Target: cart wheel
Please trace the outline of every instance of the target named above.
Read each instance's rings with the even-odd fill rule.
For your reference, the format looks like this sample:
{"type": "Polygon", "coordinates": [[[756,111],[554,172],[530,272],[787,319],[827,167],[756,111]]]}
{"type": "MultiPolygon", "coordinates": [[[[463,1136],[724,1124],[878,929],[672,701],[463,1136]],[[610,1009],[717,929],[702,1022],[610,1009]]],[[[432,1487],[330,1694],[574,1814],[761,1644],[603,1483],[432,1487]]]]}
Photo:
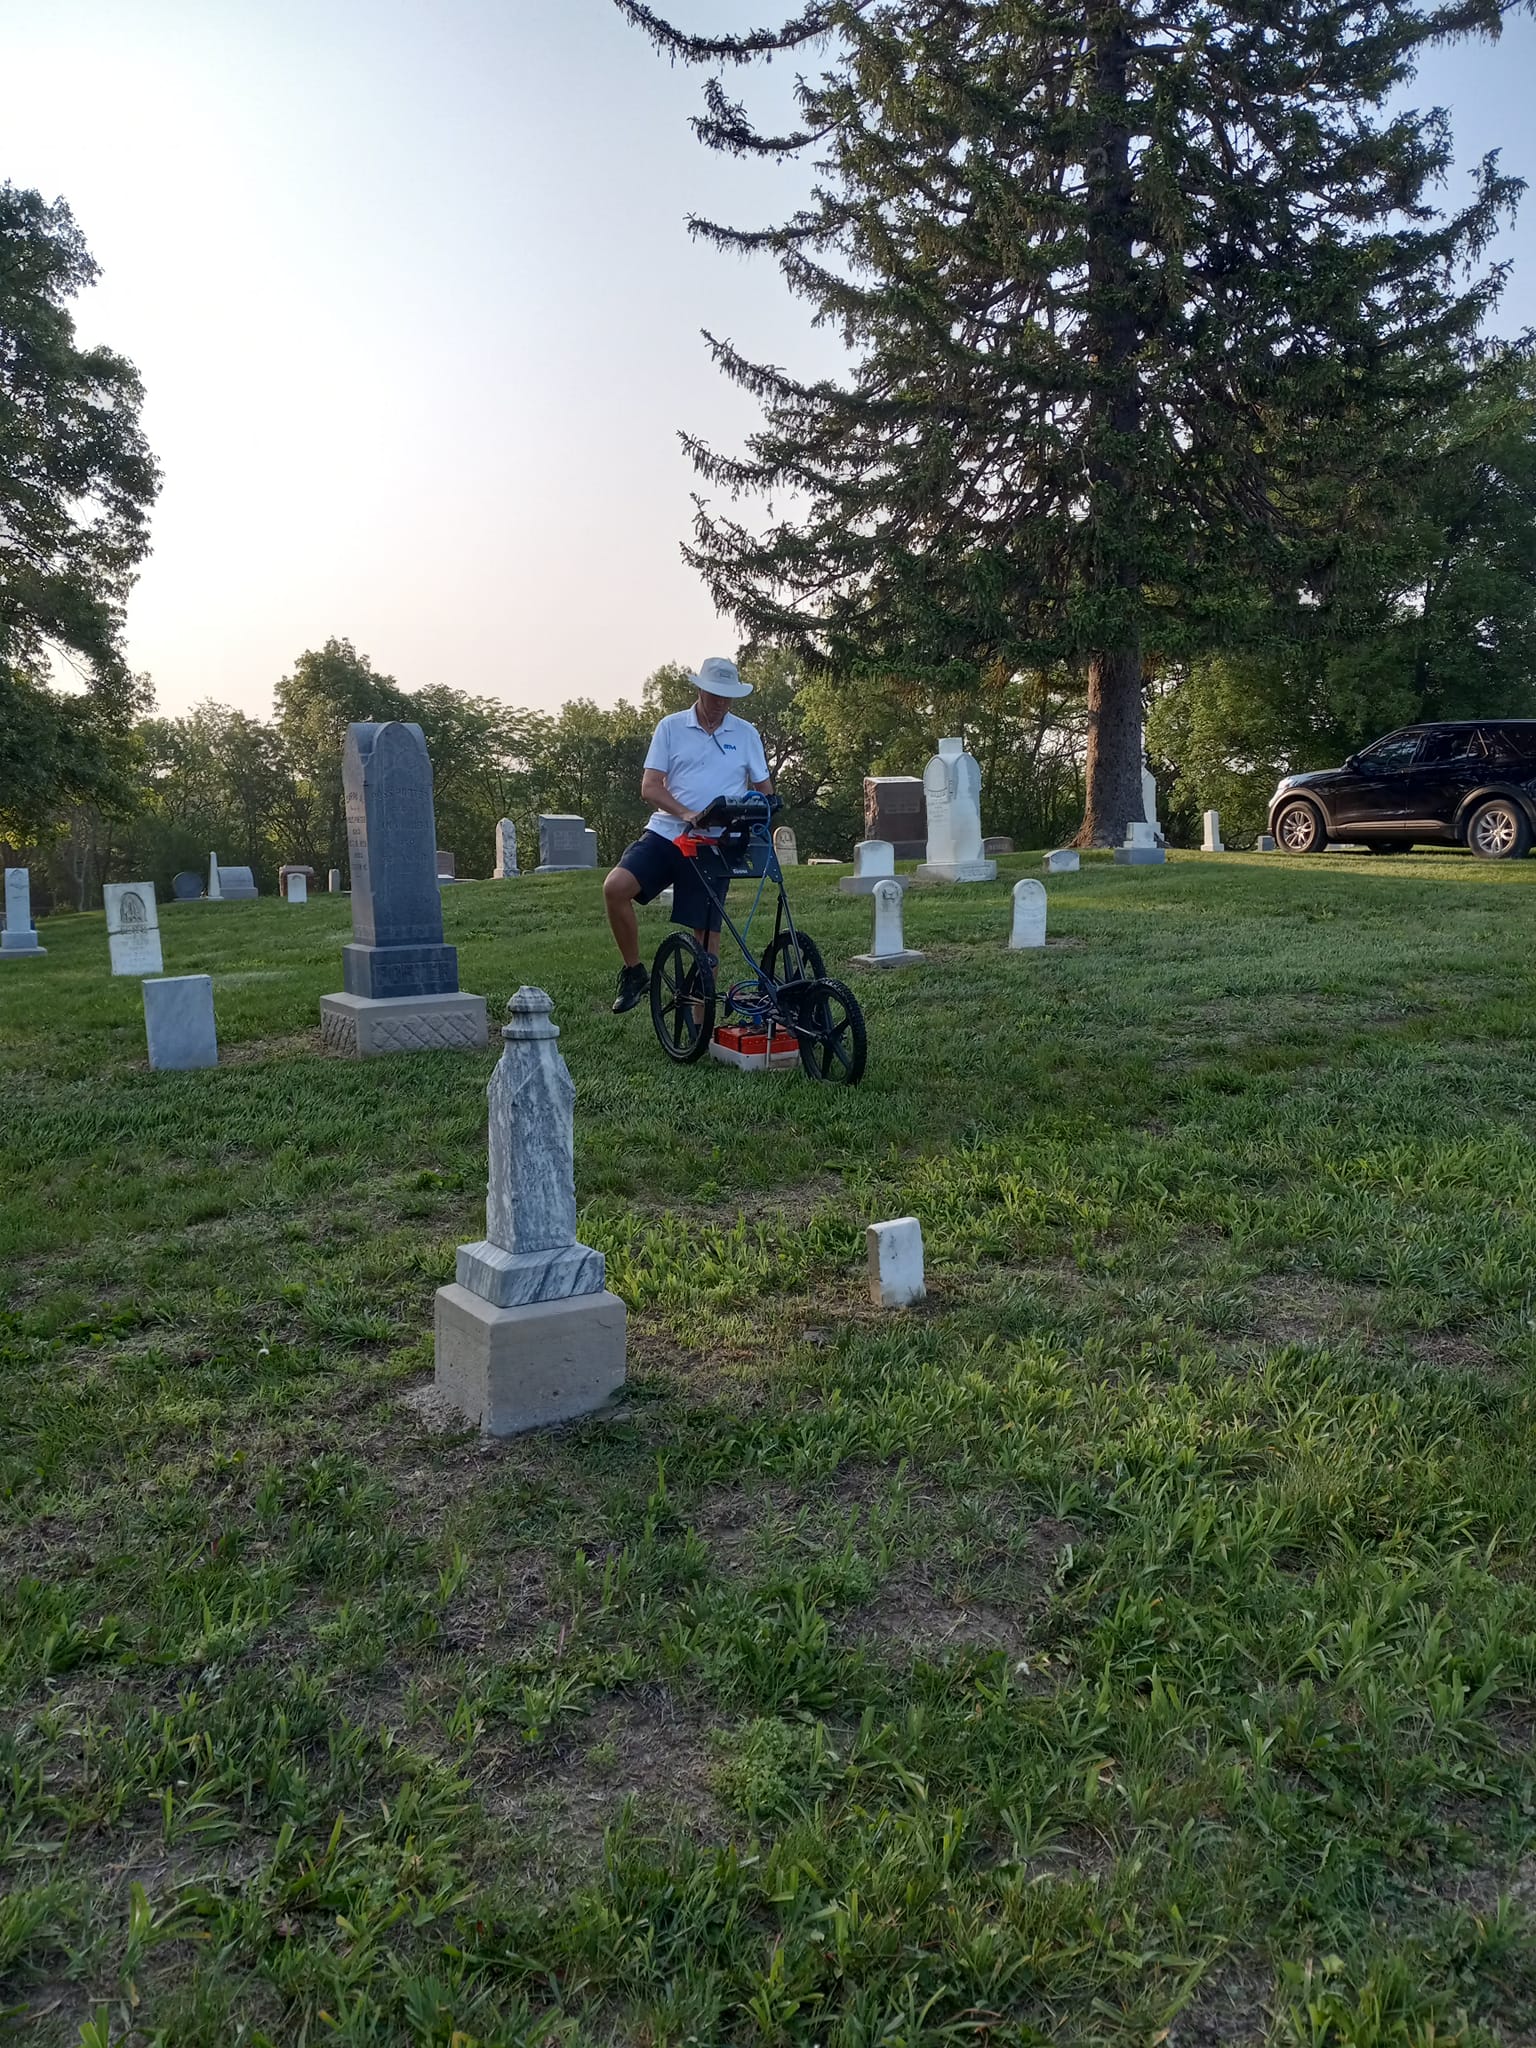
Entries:
{"type": "Polygon", "coordinates": [[[792,981],[819,979],[825,977],[825,965],[817,943],[804,932],[798,932],[792,936],[787,930],[777,935],[763,954],[760,965],[763,973],[777,986],[792,981]]]}
{"type": "Polygon", "coordinates": [[[835,979],[819,977],[797,992],[792,1021],[799,1029],[798,1044],[803,1069],[814,1079],[848,1085],[856,1084],[864,1073],[867,1054],[867,1036],[862,1010],[851,990],[835,979]]]}
{"type": "Polygon", "coordinates": [[[716,1016],[714,969],[710,955],[687,933],[671,933],[660,945],[651,970],[650,1005],[654,1029],[665,1053],[677,1063],[691,1063],[703,1056],[713,1032],[716,1016]]]}

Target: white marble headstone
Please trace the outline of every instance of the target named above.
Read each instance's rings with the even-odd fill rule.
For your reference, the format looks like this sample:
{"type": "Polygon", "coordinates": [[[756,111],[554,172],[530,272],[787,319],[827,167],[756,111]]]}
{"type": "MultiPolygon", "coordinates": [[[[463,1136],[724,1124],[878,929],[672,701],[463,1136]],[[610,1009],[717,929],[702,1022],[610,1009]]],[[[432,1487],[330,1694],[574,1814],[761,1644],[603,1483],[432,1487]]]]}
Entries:
{"type": "Polygon", "coordinates": [[[1220,834],[1219,810],[1212,808],[1203,812],[1203,852],[1220,852],[1224,850],[1220,834]]]}
{"type": "Polygon", "coordinates": [[[893,843],[884,840],[873,839],[858,842],[854,849],[855,875],[861,878],[895,876],[895,852],[893,843]]]}
{"type": "Polygon", "coordinates": [[[1046,942],[1047,910],[1047,896],[1044,886],[1035,879],[1023,879],[1016,884],[1012,893],[1012,923],[1009,944],[1012,951],[1044,947],[1046,942]]]}
{"type": "Polygon", "coordinates": [[[163,964],[156,899],[152,882],[103,885],[103,891],[112,975],[117,976],[161,975],[163,964]]]}
{"type": "Polygon", "coordinates": [[[912,1216],[869,1225],[866,1232],[869,1288],[872,1302],[879,1307],[907,1307],[925,1299],[924,1251],[920,1222],[912,1216]]]}
{"type": "Polygon", "coordinates": [[[799,864],[795,831],[790,826],[781,826],[774,829],[772,836],[774,852],[781,867],[791,867],[799,864]]]}
{"type": "Polygon", "coordinates": [[[290,904],[307,904],[307,878],[304,874],[295,873],[288,876],[287,883],[286,901],[290,904]]]}
{"type": "Polygon", "coordinates": [[[995,879],[996,862],[983,856],[980,811],[981,774],[978,762],[966,751],[960,738],[941,738],[938,753],[924,768],[923,782],[928,824],[927,859],[918,872],[920,878],[960,882],[995,879]]]}
{"type": "Polygon", "coordinates": [[[496,829],[496,862],[493,879],[501,879],[519,876],[515,822],[505,817],[498,822],[496,829]]]}
{"type": "Polygon", "coordinates": [[[870,893],[874,909],[874,938],[870,954],[853,956],[853,964],[864,967],[884,969],[918,964],[924,960],[923,953],[906,947],[903,930],[903,909],[905,885],[892,875],[875,879],[870,893]]]}
{"type": "Polygon", "coordinates": [[[1062,848],[1047,852],[1042,863],[1046,871],[1054,873],[1075,872],[1080,870],[1080,855],[1076,848],[1062,848]]]}
{"type": "Polygon", "coordinates": [[[216,852],[210,852],[209,861],[209,876],[207,892],[208,900],[221,900],[222,896],[218,858],[216,852]]]}
{"type": "Polygon", "coordinates": [[[6,867],[4,874],[5,925],[0,937],[0,955],[7,957],[35,957],[45,953],[32,922],[30,899],[30,871],[25,867],[6,867]]]}

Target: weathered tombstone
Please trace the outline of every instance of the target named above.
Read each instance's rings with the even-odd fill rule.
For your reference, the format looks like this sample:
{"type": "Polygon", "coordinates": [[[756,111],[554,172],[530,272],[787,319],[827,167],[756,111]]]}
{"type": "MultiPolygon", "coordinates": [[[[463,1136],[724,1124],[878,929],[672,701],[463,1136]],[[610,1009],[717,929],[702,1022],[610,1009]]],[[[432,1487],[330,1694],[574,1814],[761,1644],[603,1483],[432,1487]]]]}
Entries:
{"type": "Polygon", "coordinates": [[[499,822],[496,828],[496,860],[493,879],[513,878],[519,875],[515,826],[512,820],[504,817],[499,822]]]}
{"type": "MultiPolygon", "coordinates": [[[[287,863],[280,867],[278,873],[279,895],[289,896],[291,880],[296,877],[302,878],[307,884],[315,879],[315,871],[312,866],[302,863],[287,863]]],[[[307,895],[297,900],[307,900],[307,895]]]]}
{"type": "Polygon", "coordinates": [[[891,841],[898,860],[921,860],[925,855],[927,828],[923,781],[920,777],[871,775],[864,779],[865,838],[891,841]]]}
{"type": "Polygon", "coordinates": [[[908,1217],[870,1225],[866,1232],[869,1289],[872,1302],[879,1307],[907,1307],[925,1299],[924,1252],[920,1223],[916,1218],[908,1217]]]}
{"type": "Polygon", "coordinates": [[[1203,813],[1203,843],[1202,850],[1206,852],[1221,852],[1225,850],[1220,835],[1219,811],[1211,807],[1203,813]]]}
{"type": "Polygon", "coordinates": [[[903,884],[894,877],[885,877],[877,882],[872,892],[874,911],[874,937],[871,953],[853,957],[852,965],[876,969],[888,969],[921,963],[925,957],[921,952],[906,948],[903,932],[903,884]]]}
{"type": "Polygon", "coordinates": [[[1013,838],[1006,836],[993,836],[982,839],[982,852],[984,857],[990,858],[1012,854],[1015,850],[1013,838]]]}
{"type": "Polygon", "coordinates": [[[338,868],[331,868],[328,873],[328,879],[329,893],[334,894],[342,893],[342,871],[338,868]]]}
{"type": "Polygon", "coordinates": [[[112,975],[160,976],[164,971],[155,892],[152,883],[104,884],[103,893],[112,975]]]}
{"type": "Polygon", "coordinates": [[[172,885],[174,899],[181,901],[199,900],[205,891],[202,876],[192,871],[180,871],[173,879],[172,885]]]}
{"type": "Polygon", "coordinates": [[[781,868],[799,865],[796,836],[793,829],[788,826],[781,826],[774,829],[772,835],[774,853],[781,868]]]}
{"type": "Polygon", "coordinates": [[[1011,950],[1044,948],[1046,942],[1047,914],[1047,896],[1043,885],[1034,879],[1023,879],[1015,885],[1012,894],[1012,918],[1009,946],[1011,950]]]}
{"type": "Polygon", "coordinates": [[[209,861],[209,873],[206,894],[210,900],[220,900],[221,896],[220,870],[216,852],[210,852],[209,861]]]}
{"type": "Polygon", "coordinates": [[[343,949],[344,991],[321,998],[322,1042],[330,1049],[358,1056],[421,1050],[475,1048],[487,1043],[486,999],[460,992],[456,949],[444,943],[441,893],[437,880],[431,767],[420,725],[392,720],[350,724],[343,752],[343,780],[347,814],[353,941],[343,949]]]}
{"type": "Polygon", "coordinates": [[[456,856],[452,851],[437,849],[435,853],[436,874],[439,882],[452,882],[456,880],[456,856]]]}
{"type": "Polygon", "coordinates": [[[0,957],[12,958],[45,956],[47,950],[42,947],[32,921],[30,899],[30,871],[25,867],[7,867],[4,871],[5,924],[0,936],[0,957]]]}
{"type": "Polygon", "coordinates": [[[850,894],[872,894],[881,880],[895,877],[895,848],[891,842],[880,840],[864,840],[854,847],[855,875],[841,879],[839,886],[840,892],[850,894]]]}
{"type": "Polygon", "coordinates": [[[926,766],[923,778],[928,820],[927,861],[916,871],[919,879],[956,883],[991,880],[996,876],[996,861],[983,857],[980,818],[981,769],[959,738],[944,738],[939,741],[939,752],[926,766]]]}
{"type": "Polygon", "coordinates": [[[1256,851],[1267,853],[1277,851],[1276,840],[1268,833],[1258,835],[1256,851]]]}
{"type": "Polygon", "coordinates": [[[220,900],[254,900],[260,895],[250,866],[237,866],[221,865],[218,870],[220,900]]]}
{"type": "Polygon", "coordinates": [[[1141,773],[1144,809],[1144,821],[1152,824],[1155,844],[1166,845],[1166,839],[1157,817],[1157,804],[1158,794],[1156,780],[1144,759],[1141,773]]]}
{"type": "Polygon", "coordinates": [[[289,876],[287,887],[287,901],[291,904],[307,905],[308,877],[303,873],[296,873],[289,876]]]}
{"type": "Polygon", "coordinates": [[[158,1070],[182,1070],[217,1065],[217,1045],[211,979],[207,974],[157,980],[147,979],[142,983],[150,1069],[158,1070]]]}
{"type": "Polygon", "coordinates": [[[1046,852],[1042,864],[1046,871],[1054,873],[1076,872],[1080,870],[1080,856],[1078,850],[1073,848],[1061,848],[1046,852]]]}
{"type": "Polygon", "coordinates": [[[1150,821],[1132,821],[1128,824],[1126,842],[1120,847],[1115,849],[1114,858],[1117,863],[1135,865],[1166,863],[1165,851],[1158,842],[1156,824],[1150,821]]]}
{"type": "Polygon", "coordinates": [[[595,834],[590,832],[579,814],[541,814],[538,818],[540,859],[536,874],[569,872],[595,868],[597,859],[595,834]]]}
{"type": "Polygon", "coordinates": [[[455,1283],[437,1290],[434,1326],[434,1377],[437,1390],[485,1434],[501,1436],[569,1420],[609,1404],[625,1381],[626,1313],[623,1302],[606,1290],[604,1255],[577,1242],[574,1172],[574,1085],[558,1048],[552,1001],[544,991],[523,986],[509,1003],[503,1053],[490,1082],[489,1176],[485,1240],[458,1247],[455,1283]]]}

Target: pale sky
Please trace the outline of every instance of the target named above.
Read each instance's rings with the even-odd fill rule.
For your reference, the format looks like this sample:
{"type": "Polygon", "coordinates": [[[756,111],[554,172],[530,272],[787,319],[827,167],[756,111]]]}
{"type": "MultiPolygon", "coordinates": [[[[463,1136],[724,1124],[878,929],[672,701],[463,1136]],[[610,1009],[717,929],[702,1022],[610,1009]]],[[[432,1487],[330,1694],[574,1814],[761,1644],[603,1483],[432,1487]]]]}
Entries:
{"type": "MultiPolygon", "coordinates": [[[[408,689],[440,682],[530,706],[631,694],[660,662],[732,651],[737,636],[678,557],[695,478],[675,439],[680,426],[736,446],[757,410],[709,365],[700,327],[805,373],[836,359],[766,259],[748,263],[688,241],[690,208],[745,222],[780,218],[798,173],[718,158],[690,134],[704,74],[671,67],[599,0],[0,0],[5,106],[0,177],[68,200],[105,275],[77,308],[81,334],[127,353],[146,381],[145,427],[166,479],[154,520],[154,548],[129,607],[129,658],[154,677],[160,710],[173,714],[208,696],[266,716],[273,686],[303,650],[344,635],[408,689]]],[[[1499,44],[1431,53],[1412,101],[1449,106],[1463,163],[1500,146],[1506,167],[1536,185],[1536,21],[1522,14],[1499,44]]],[[[1498,326],[1536,325],[1536,191],[1498,250],[1517,266],[1498,326]]],[[[693,27],[745,27],[793,11],[770,0],[680,0],[669,10],[693,27]]]]}

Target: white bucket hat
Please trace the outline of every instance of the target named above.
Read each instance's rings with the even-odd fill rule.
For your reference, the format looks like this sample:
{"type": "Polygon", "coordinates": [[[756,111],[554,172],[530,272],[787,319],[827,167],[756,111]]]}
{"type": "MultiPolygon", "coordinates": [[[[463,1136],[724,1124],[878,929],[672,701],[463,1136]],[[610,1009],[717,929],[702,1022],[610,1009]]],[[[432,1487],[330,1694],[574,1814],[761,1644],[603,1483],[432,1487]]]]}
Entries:
{"type": "Polygon", "coordinates": [[[742,698],[752,693],[753,685],[741,679],[735,662],[725,657],[711,657],[702,662],[699,672],[691,678],[702,691],[723,698],[742,698]]]}

